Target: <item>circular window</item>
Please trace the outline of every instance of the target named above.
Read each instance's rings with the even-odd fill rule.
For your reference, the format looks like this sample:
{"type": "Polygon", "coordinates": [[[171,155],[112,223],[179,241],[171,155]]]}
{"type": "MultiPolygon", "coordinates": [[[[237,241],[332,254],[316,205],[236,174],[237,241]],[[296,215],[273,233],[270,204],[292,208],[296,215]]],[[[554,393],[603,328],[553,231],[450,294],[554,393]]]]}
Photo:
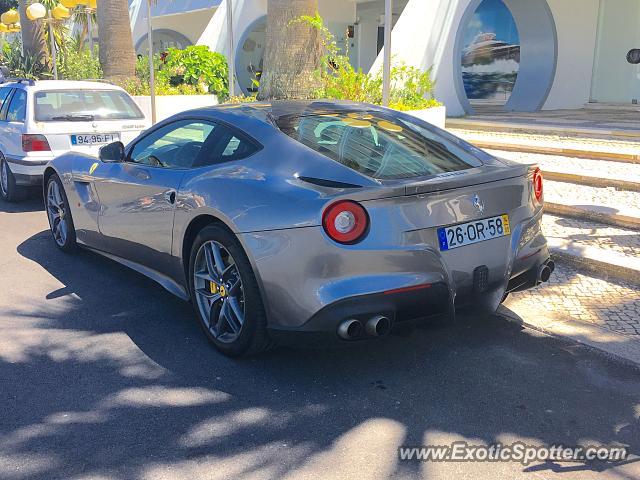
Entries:
{"type": "Polygon", "coordinates": [[[502,0],[483,0],[465,27],[461,63],[464,88],[467,97],[472,105],[477,104],[485,104],[504,105],[509,99],[513,91],[519,70],[520,58],[520,45],[519,36],[515,21],[511,13],[502,0]]]}
{"type": "MultiPolygon", "coordinates": [[[[186,37],[180,33],[172,30],[164,29],[160,29],[153,32],[153,44],[154,54],[165,52],[169,48],[183,49],[192,45],[192,42],[186,37]]],[[[137,54],[146,55],[148,52],[148,35],[145,34],[137,43],[136,50],[137,54]]]]}
{"type": "Polygon", "coordinates": [[[260,78],[263,70],[264,52],[266,40],[266,16],[260,18],[252,23],[247,29],[240,39],[237,49],[236,56],[236,74],[239,85],[245,94],[253,94],[257,92],[260,78]]]}
{"type": "Polygon", "coordinates": [[[533,112],[542,108],[550,92],[555,76],[558,52],[557,34],[552,12],[546,0],[471,0],[464,14],[457,32],[453,61],[455,87],[461,105],[467,114],[474,114],[481,105],[492,105],[484,112],[490,112],[494,105],[506,111],[518,111],[533,112]]]}

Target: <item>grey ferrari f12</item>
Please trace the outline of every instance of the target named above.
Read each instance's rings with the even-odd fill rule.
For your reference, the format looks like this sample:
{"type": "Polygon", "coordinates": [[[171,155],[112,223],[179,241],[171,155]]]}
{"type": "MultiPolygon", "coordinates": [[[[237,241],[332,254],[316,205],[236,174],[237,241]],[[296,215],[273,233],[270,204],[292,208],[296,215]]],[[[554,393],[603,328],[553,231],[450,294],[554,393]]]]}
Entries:
{"type": "Polygon", "coordinates": [[[119,142],[102,147],[99,159],[78,153],[66,154],[49,163],[43,178],[46,208],[54,240],[63,251],[70,252],[79,245],[101,253],[153,279],[180,298],[191,301],[206,337],[225,355],[258,353],[287,335],[302,334],[312,337],[332,335],[347,342],[385,335],[398,323],[440,315],[451,315],[462,305],[494,312],[509,292],[531,288],[549,279],[554,267],[540,226],[543,208],[542,175],[537,167],[500,160],[451,135],[409,115],[372,105],[330,101],[299,101],[229,105],[184,112],[157,124],[126,147],[119,142]]]}

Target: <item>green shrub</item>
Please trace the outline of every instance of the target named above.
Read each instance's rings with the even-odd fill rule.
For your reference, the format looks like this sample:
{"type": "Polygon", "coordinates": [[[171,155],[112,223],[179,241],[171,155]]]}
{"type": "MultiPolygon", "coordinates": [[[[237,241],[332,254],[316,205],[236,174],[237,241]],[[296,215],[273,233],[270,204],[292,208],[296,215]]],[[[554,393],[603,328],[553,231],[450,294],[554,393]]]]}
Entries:
{"type": "Polygon", "coordinates": [[[82,50],[68,49],[62,56],[59,67],[60,78],[70,80],[101,79],[103,74],[101,66],[97,55],[93,55],[86,49],[82,50]]]}
{"type": "MultiPolygon", "coordinates": [[[[303,16],[293,22],[306,22],[318,30],[326,53],[321,59],[321,66],[318,72],[321,87],[314,93],[315,97],[333,99],[350,100],[382,105],[382,98],[383,79],[381,72],[375,75],[368,73],[363,73],[361,69],[356,70],[351,64],[348,55],[348,51],[343,53],[337,45],[334,37],[324,24],[322,17],[317,12],[315,16],[303,16]]],[[[400,110],[408,110],[423,109],[442,105],[433,98],[434,83],[431,79],[431,70],[424,72],[417,68],[400,64],[392,66],[391,73],[390,96],[390,107],[400,110]]]]}
{"type": "Polygon", "coordinates": [[[160,82],[171,87],[193,89],[205,93],[216,94],[221,101],[227,98],[229,94],[228,83],[228,64],[225,56],[219,53],[210,51],[207,46],[191,46],[181,50],[173,48],[168,49],[163,65],[161,65],[158,77],[160,82]]]}
{"type": "Polygon", "coordinates": [[[9,69],[12,77],[21,78],[27,78],[36,80],[50,78],[51,76],[46,65],[42,59],[28,53],[22,54],[21,40],[17,38],[10,42],[5,43],[2,47],[2,64],[6,65],[9,69]]]}

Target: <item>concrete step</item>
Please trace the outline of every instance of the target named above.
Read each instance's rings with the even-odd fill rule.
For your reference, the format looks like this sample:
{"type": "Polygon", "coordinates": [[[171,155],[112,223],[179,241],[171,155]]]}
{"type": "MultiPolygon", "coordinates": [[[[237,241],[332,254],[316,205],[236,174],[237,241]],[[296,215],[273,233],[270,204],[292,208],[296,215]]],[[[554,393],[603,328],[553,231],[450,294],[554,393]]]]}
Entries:
{"type": "Polygon", "coordinates": [[[605,188],[612,187],[619,190],[640,191],[640,166],[611,161],[575,158],[558,155],[540,154],[494,150],[487,150],[492,155],[514,161],[527,164],[537,163],[544,173],[544,179],[549,180],[605,188]]]}
{"type": "Polygon", "coordinates": [[[636,231],[612,227],[604,224],[575,219],[564,218],[547,214],[543,217],[543,228],[552,254],[556,260],[570,264],[579,269],[603,276],[615,278],[640,286],[640,234],[636,231]]]}
{"type": "Polygon", "coordinates": [[[640,230],[640,192],[630,191],[620,191],[613,188],[602,188],[551,181],[545,181],[545,211],[557,215],[581,219],[588,221],[635,230],[640,230]]]}
{"type": "Polygon", "coordinates": [[[569,123],[558,124],[557,120],[548,122],[547,123],[523,120],[515,121],[509,121],[505,119],[495,119],[477,118],[447,118],[446,125],[446,129],[461,129],[481,131],[516,133],[524,133],[561,135],[582,137],[589,138],[615,138],[631,140],[636,139],[640,139],[640,131],[636,128],[587,127],[569,123]]]}
{"type": "Polygon", "coordinates": [[[549,134],[528,134],[493,131],[467,130],[455,128],[447,128],[450,132],[483,149],[499,151],[560,156],[576,158],[602,160],[640,164],[640,138],[629,141],[593,138],[575,138],[549,134]]]}

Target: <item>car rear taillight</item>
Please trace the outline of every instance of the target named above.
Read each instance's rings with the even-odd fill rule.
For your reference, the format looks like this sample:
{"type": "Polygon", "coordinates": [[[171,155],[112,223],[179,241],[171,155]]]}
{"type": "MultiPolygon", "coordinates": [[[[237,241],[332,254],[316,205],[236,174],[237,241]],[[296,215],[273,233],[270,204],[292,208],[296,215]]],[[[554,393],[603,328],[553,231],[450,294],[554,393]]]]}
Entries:
{"type": "Polygon", "coordinates": [[[535,198],[537,202],[542,202],[543,196],[543,176],[540,168],[536,168],[533,175],[533,189],[535,198]]]}
{"type": "Polygon", "coordinates": [[[363,238],[366,233],[369,226],[369,218],[365,209],[359,204],[353,201],[346,200],[339,201],[328,206],[323,213],[323,227],[328,236],[333,240],[339,243],[348,244],[352,244],[357,242],[363,238]]]}
{"type": "Polygon", "coordinates": [[[22,148],[24,152],[34,152],[51,151],[49,143],[44,135],[34,134],[22,134],[22,148]]]}

